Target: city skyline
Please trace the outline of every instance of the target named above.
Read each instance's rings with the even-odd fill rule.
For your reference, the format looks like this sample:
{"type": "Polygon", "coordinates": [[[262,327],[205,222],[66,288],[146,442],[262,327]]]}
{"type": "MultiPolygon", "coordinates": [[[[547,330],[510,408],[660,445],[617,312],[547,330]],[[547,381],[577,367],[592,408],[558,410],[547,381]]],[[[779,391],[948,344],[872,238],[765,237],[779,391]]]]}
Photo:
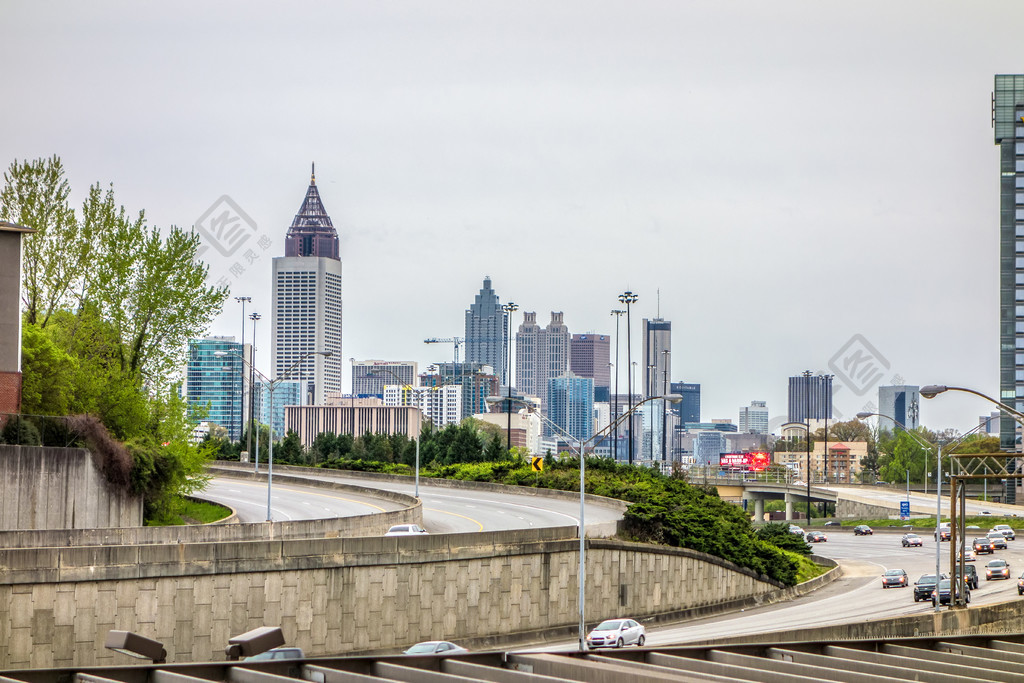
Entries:
{"type": "MultiPolygon", "coordinates": [[[[805,369],[837,375],[847,360],[869,358],[877,365],[869,386],[837,378],[836,410],[846,420],[876,400],[878,385],[943,383],[999,394],[999,198],[994,179],[999,160],[989,116],[994,74],[1021,72],[1015,29],[1024,7],[1000,1],[965,9],[953,2],[864,3],[850,9],[793,2],[770,8],[753,1],[695,7],[660,3],[484,8],[448,0],[427,7],[405,6],[406,21],[377,6],[312,6],[301,16],[267,4],[241,19],[234,6],[185,7],[172,23],[154,9],[128,13],[116,3],[58,8],[11,2],[1,10],[15,54],[35,54],[5,79],[13,105],[0,110],[0,154],[6,163],[59,153],[78,204],[90,182],[113,183],[119,201],[157,225],[196,225],[225,196],[249,219],[257,259],[232,280],[231,295],[253,297],[246,311],[259,312],[256,367],[269,372],[270,259],[280,254],[310,160],[317,160],[317,182],[340,231],[346,288],[342,387],[350,385],[348,357],[414,360],[422,367],[450,358],[450,348],[422,344],[424,338],[463,336],[463,311],[486,275],[504,300],[531,311],[563,310],[574,332],[615,336],[616,295],[628,289],[641,295],[632,312],[633,361],[639,361],[641,319],[660,317],[674,322],[671,381],[701,384],[703,419],[730,417],[754,396],[777,411],[785,405],[786,378],[805,369]],[[99,72],[112,88],[90,88],[99,72]],[[319,106],[294,106],[311,93],[319,106]]],[[[966,430],[991,407],[975,397],[949,395],[920,403],[922,424],[966,430]]],[[[238,311],[229,305],[207,335],[238,335],[238,311]]],[[[224,276],[236,258],[210,247],[211,276],[224,276]]],[[[621,320],[620,365],[625,365],[625,320],[621,320]]]]}

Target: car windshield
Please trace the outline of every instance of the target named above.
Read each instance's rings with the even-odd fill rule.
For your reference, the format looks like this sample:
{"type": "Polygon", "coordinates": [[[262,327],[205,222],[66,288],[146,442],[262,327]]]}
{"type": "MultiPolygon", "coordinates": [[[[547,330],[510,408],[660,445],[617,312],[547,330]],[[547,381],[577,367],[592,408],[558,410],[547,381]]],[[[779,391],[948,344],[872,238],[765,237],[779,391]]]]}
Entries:
{"type": "Polygon", "coordinates": [[[409,648],[406,652],[408,654],[413,654],[432,653],[436,650],[437,642],[425,642],[423,643],[419,643],[409,648]]]}
{"type": "Polygon", "coordinates": [[[950,586],[950,580],[948,579],[944,579],[940,581],[938,585],[940,590],[944,589],[948,590],[950,586]]]}
{"type": "Polygon", "coordinates": [[[906,534],[906,538],[911,539],[915,539],[919,537],[915,534],[906,534]]]}
{"type": "Polygon", "coordinates": [[[595,628],[595,631],[606,631],[617,630],[620,628],[621,620],[609,620],[601,623],[595,628]]]}
{"type": "Polygon", "coordinates": [[[1005,560],[993,560],[988,563],[988,567],[999,568],[1006,566],[1005,560]]]}
{"type": "Polygon", "coordinates": [[[885,572],[886,577],[887,576],[899,576],[903,574],[903,571],[898,569],[890,569],[885,572]]]}
{"type": "Polygon", "coordinates": [[[924,584],[925,583],[936,583],[936,575],[928,575],[922,575],[919,579],[918,583],[924,584]]]}
{"type": "Polygon", "coordinates": [[[976,538],[975,541],[977,543],[985,543],[989,542],[990,539],[986,538],[976,538]]]}
{"type": "Polygon", "coordinates": [[[1005,530],[1009,530],[1010,529],[1009,525],[1001,524],[1003,525],[996,525],[993,529],[1001,531],[1005,530]]]}

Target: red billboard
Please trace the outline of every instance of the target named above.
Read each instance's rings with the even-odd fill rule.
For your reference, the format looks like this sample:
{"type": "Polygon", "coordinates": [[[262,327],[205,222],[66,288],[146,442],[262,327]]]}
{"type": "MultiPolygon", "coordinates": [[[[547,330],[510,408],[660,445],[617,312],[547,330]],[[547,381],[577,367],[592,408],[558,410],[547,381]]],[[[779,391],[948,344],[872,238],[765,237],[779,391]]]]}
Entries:
{"type": "Polygon", "coordinates": [[[769,454],[764,452],[746,452],[742,453],[723,453],[720,457],[720,466],[725,469],[748,471],[760,471],[766,469],[771,463],[771,459],[769,454]]]}

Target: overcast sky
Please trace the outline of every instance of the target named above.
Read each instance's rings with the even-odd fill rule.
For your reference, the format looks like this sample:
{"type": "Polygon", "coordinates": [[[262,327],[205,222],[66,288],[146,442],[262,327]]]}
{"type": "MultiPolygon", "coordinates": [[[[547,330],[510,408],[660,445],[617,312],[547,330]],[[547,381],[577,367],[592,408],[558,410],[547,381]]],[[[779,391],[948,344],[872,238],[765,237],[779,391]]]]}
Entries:
{"type": "MultiPolygon", "coordinates": [[[[113,183],[118,200],[157,226],[194,225],[225,194],[252,220],[254,262],[208,250],[212,280],[223,276],[265,316],[256,334],[262,368],[269,364],[270,264],[305,193],[313,160],[323,201],[339,233],[344,271],[344,357],[435,362],[451,358],[451,346],[424,345],[423,338],[464,335],[464,312],[488,275],[503,302],[515,301],[546,325],[551,311],[563,311],[570,331],[614,334],[616,295],[629,288],[641,297],[633,309],[634,350],[640,346],[640,319],[659,314],[673,323],[672,379],[702,383],[704,419],[732,418],[752,400],[766,400],[773,419],[786,413],[787,378],[804,370],[839,373],[835,406],[846,418],[878,401],[875,387],[898,377],[912,384],[950,383],[998,396],[998,153],[989,119],[994,73],[1024,73],[1024,2],[855,2],[481,2],[477,1],[256,3],[0,2],[5,50],[0,65],[0,163],[59,154],[65,163],[77,205],[92,182],[113,183]],[[850,358],[868,358],[879,372],[844,364],[850,358]]],[[[921,420],[932,428],[970,428],[991,406],[973,396],[949,394],[923,403],[921,420]]],[[[230,300],[211,333],[239,334],[241,309],[230,300]]]]}

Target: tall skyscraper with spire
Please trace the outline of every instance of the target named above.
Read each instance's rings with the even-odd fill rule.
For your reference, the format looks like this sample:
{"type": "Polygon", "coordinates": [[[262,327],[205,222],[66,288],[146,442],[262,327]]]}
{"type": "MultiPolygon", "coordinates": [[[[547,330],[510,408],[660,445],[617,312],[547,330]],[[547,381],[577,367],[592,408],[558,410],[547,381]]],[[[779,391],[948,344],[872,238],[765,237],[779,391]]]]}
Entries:
{"type": "Polygon", "coordinates": [[[271,366],[276,379],[288,372],[288,379],[301,380],[306,389],[302,402],[323,403],[327,394],[342,391],[342,264],[340,259],[338,236],[321,200],[316,184],[314,167],[304,200],[285,237],[285,255],[272,260],[272,321],[271,366]],[[330,358],[313,353],[321,351],[331,352],[330,358]]]}
{"type": "Polygon", "coordinates": [[[490,276],[484,278],[483,285],[470,308],[465,311],[465,362],[470,363],[480,363],[492,366],[495,374],[503,385],[508,383],[505,374],[507,347],[505,328],[505,313],[502,309],[499,298],[491,285],[490,276]]]}

